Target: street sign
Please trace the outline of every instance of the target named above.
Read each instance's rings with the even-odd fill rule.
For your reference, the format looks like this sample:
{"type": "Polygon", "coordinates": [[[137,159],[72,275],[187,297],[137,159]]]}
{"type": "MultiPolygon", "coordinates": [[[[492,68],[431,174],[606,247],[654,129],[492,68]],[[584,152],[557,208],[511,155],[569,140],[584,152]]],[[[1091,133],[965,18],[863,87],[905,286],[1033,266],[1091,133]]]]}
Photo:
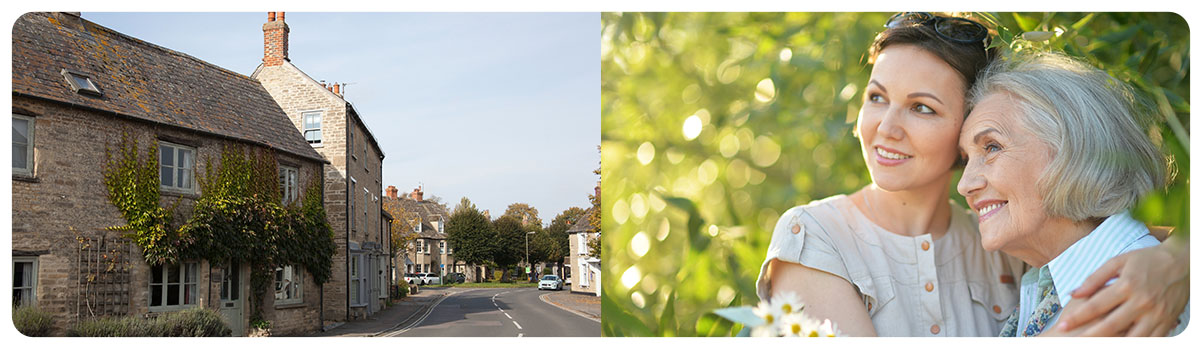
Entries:
{"type": "Polygon", "coordinates": [[[531,272],[531,267],[526,266],[528,267],[525,268],[525,273],[528,274],[531,272]]]}

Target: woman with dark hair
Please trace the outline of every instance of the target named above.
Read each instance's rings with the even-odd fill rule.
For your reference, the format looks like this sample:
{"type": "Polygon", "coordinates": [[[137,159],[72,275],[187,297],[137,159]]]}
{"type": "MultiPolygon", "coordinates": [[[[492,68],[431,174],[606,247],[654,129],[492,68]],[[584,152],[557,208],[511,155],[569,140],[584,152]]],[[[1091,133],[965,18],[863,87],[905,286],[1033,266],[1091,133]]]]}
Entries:
{"type": "MultiPolygon", "coordinates": [[[[857,336],[996,336],[1018,303],[1018,279],[1028,269],[1023,262],[1001,253],[984,250],[979,236],[978,217],[948,199],[954,170],[961,167],[958,138],[967,110],[965,93],[974,83],[977,75],[996,55],[996,50],[986,48],[990,32],[981,24],[966,18],[919,13],[903,13],[893,16],[871,46],[869,63],[873,65],[855,130],[873,183],[852,194],[833,196],[790,209],[778,220],[757,283],[759,299],[795,293],[805,304],[805,314],[832,321],[843,334],[857,336]]],[[[1175,254],[1132,253],[1132,258],[1153,260],[1153,264],[1180,264],[1175,254]]],[[[1163,282],[1138,287],[1128,293],[1154,295],[1179,285],[1163,282]]],[[[1179,271],[1163,271],[1155,281],[1171,281],[1179,271]]],[[[1166,301],[1181,306],[1187,303],[1185,292],[1183,299],[1166,301]]],[[[1165,317],[1137,322],[1166,323],[1165,317]]]]}

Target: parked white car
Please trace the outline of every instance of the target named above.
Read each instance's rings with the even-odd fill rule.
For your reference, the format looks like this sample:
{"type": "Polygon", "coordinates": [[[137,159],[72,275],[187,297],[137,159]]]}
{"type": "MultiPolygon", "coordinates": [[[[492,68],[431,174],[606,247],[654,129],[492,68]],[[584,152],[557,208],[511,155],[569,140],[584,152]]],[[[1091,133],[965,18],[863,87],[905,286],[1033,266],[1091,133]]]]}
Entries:
{"type": "Polygon", "coordinates": [[[438,284],[438,285],[442,284],[440,276],[436,274],[432,273],[422,273],[418,275],[422,284],[428,285],[429,284],[438,284]]]}
{"type": "Polygon", "coordinates": [[[545,289],[562,290],[563,285],[563,281],[556,275],[544,275],[539,282],[538,287],[539,290],[545,289]]]}
{"type": "Polygon", "coordinates": [[[404,273],[404,281],[410,285],[418,285],[422,284],[422,282],[420,278],[417,274],[410,273],[406,273],[405,275],[404,273]]]}

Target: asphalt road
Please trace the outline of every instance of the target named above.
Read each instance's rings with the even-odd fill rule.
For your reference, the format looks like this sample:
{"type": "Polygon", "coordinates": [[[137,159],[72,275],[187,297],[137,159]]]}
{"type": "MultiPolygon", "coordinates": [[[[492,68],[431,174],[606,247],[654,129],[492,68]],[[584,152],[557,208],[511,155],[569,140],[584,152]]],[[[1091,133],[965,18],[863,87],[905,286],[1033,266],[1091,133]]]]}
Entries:
{"type": "Polygon", "coordinates": [[[419,337],[550,337],[554,336],[573,337],[600,337],[600,323],[564,310],[540,300],[538,296],[555,291],[540,291],[533,288],[501,289],[478,289],[462,291],[448,296],[434,307],[421,319],[411,325],[396,331],[385,333],[380,336],[419,337]]]}

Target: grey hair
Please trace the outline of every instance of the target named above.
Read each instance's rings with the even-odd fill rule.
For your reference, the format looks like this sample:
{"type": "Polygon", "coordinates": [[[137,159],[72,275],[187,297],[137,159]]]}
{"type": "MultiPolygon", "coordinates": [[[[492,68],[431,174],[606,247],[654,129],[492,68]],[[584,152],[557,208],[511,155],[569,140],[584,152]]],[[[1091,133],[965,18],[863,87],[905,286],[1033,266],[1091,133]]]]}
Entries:
{"type": "Polygon", "coordinates": [[[1048,214],[1078,221],[1108,217],[1130,208],[1146,193],[1162,187],[1169,181],[1170,162],[1147,133],[1154,124],[1154,111],[1125,83],[1092,66],[1059,53],[1049,52],[1019,53],[1008,59],[996,59],[984,72],[968,93],[968,111],[991,93],[1006,92],[1015,98],[1018,112],[1028,130],[1052,149],[1052,159],[1036,182],[1048,214]]]}

